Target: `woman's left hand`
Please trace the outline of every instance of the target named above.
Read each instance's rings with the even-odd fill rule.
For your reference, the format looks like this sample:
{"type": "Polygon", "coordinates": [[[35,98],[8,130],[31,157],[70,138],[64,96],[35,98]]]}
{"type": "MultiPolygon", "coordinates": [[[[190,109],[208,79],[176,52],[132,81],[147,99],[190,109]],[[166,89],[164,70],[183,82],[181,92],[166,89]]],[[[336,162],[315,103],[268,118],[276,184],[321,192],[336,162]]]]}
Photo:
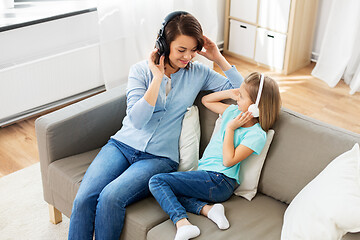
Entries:
{"type": "Polygon", "coordinates": [[[246,123],[253,118],[252,113],[248,111],[241,113],[232,120],[227,124],[227,128],[228,128],[234,131],[238,128],[242,126],[246,123]]]}
{"type": "Polygon", "coordinates": [[[217,62],[218,59],[222,57],[222,56],[216,44],[208,38],[205,36],[203,36],[204,40],[204,42],[203,49],[204,47],[205,51],[198,51],[198,54],[203,56],[212,61],[217,62]]]}

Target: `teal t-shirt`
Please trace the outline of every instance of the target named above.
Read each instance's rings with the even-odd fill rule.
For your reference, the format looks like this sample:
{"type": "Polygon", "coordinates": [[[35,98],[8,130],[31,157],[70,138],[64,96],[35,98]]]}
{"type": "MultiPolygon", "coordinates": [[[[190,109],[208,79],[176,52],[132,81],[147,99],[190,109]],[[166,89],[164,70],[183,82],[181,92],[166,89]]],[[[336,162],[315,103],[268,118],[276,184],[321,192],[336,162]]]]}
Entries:
{"type": "MultiPolygon", "coordinates": [[[[237,105],[230,105],[224,112],[222,116],[222,120],[220,130],[213,136],[205,150],[202,157],[199,162],[198,170],[202,170],[219,172],[224,174],[229,177],[236,179],[239,184],[239,174],[241,162],[238,163],[231,167],[225,167],[223,164],[223,144],[225,133],[226,127],[229,121],[233,119],[241,113],[237,105]]],[[[235,148],[241,144],[253,150],[253,154],[259,155],[261,152],[266,142],[266,133],[261,127],[259,123],[257,123],[252,126],[247,128],[241,127],[235,130],[234,135],[234,146],[235,148]]]]}

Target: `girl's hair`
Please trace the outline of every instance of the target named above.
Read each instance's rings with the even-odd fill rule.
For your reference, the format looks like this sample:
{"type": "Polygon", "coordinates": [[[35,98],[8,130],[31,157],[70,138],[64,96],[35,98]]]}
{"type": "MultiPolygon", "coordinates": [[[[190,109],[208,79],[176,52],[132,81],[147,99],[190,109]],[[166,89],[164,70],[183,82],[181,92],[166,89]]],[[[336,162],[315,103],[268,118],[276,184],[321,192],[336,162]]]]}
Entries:
{"type": "MultiPolygon", "coordinates": [[[[279,88],[277,82],[268,76],[264,76],[264,83],[262,91],[258,108],[259,108],[259,122],[261,126],[264,131],[268,131],[273,125],[277,119],[280,111],[281,105],[281,100],[279,88]]],[[[253,72],[246,77],[244,81],[245,85],[245,89],[246,89],[249,95],[252,102],[255,103],[259,88],[261,74],[257,72],[253,72]]]]}
{"type": "MultiPolygon", "coordinates": [[[[203,33],[202,28],[200,24],[196,18],[190,14],[182,14],[175,17],[168,22],[164,30],[164,36],[168,47],[170,47],[171,42],[175,40],[179,35],[184,35],[192,37],[196,39],[197,43],[196,50],[200,51],[204,44],[203,33]]],[[[170,64],[169,57],[170,49],[165,55],[165,63],[170,64]]],[[[187,70],[189,68],[189,64],[186,67],[187,70]]],[[[158,62],[158,59],[155,60],[158,62]]]]}

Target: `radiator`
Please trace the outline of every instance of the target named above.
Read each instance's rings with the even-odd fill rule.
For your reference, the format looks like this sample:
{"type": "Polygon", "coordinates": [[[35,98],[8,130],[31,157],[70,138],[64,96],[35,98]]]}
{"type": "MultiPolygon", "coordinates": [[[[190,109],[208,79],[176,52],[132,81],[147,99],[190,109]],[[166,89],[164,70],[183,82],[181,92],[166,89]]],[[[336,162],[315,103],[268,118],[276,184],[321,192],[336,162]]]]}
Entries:
{"type": "Polygon", "coordinates": [[[6,125],[20,119],[36,113],[81,97],[98,92],[104,89],[104,82],[101,77],[100,72],[99,45],[97,42],[74,49],[29,61],[0,68],[0,126],[6,125]]]}

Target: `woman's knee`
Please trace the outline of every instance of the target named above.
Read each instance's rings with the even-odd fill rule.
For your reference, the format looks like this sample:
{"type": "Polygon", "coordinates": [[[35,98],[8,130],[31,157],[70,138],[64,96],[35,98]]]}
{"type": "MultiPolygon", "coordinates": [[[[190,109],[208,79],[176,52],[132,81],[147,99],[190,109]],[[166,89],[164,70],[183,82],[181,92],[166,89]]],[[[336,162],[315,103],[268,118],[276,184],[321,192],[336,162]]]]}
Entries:
{"type": "Polygon", "coordinates": [[[111,208],[119,208],[117,207],[125,208],[126,206],[127,201],[126,192],[125,194],[120,191],[116,191],[109,186],[106,186],[101,192],[98,198],[98,205],[103,206],[105,206],[111,208]]]}
{"type": "Polygon", "coordinates": [[[97,200],[96,196],[94,196],[83,194],[77,194],[74,200],[73,207],[73,209],[82,211],[87,209],[91,209],[91,208],[96,206],[97,200]]]}

